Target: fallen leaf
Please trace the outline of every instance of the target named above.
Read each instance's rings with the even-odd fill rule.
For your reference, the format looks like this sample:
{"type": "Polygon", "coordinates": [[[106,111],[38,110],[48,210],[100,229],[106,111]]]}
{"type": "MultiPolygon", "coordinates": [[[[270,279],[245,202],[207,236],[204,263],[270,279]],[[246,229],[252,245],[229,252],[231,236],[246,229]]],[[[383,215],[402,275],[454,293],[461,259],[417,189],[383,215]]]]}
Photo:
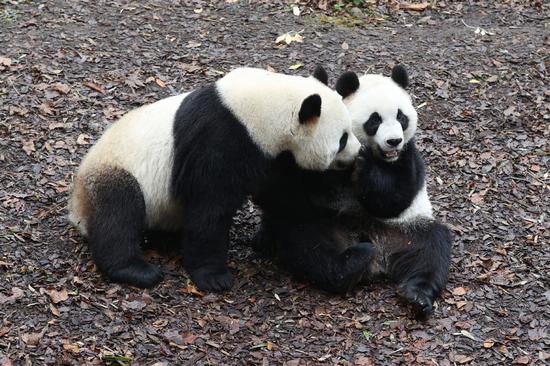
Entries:
{"type": "Polygon", "coordinates": [[[166,84],[161,80],[157,78],[156,77],[155,81],[158,86],[162,88],[165,88],[166,86],[166,84]]]}
{"type": "Polygon", "coordinates": [[[21,336],[21,340],[26,344],[32,346],[38,345],[43,336],[44,332],[40,332],[38,333],[26,333],[21,336]]]}
{"type": "Polygon", "coordinates": [[[268,65],[267,64],[266,69],[267,71],[276,73],[276,71],[272,66],[268,65]]]}
{"type": "Polygon", "coordinates": [[[292,9],[293,13],[295,16],[299,16],[301,12],[300,11],[299,7],[295,5],[294,5],[292,9]]]}
{"type": "Polygon", "coordinates": [[[11,66],[12,62],[11,58],[4,57],[0,57],[0,65],[8,67],[11,66]]]}
{"type": "Polygon", "coordinates": [[[24,297],[24,292],[21,288],[14,287],[10,290],[12,290],[12,295],[10,296],[6,296],[0,293],[0,304],[12,304],[16,302],[19,299],[24,297]]]}
{"type": "Polygon", "coordinates": [[[26,152],[25,153],[30,156],[32,151],[33,152],[36,151],[35,148],[34,142],[33,140],[23,141],[22,149],[26,152]]]}
{"type": "Polygon", "coordinates": [[[525,356],[520,356],[516,357],[513,361],[513,365],[514,364],[526,365],[529,364],[530,360],[528,356],[524,355],[525,356]]]}
{"type": "Polygon", "coordinates": [[[186,47],[189,48],[196,48],[201,46],[203,44],[200,42],[194,41],[190,40],[192,41],[188,41],[188,43],[186,47]]]}
{"type": "Polygon", "coordinates": [[[52,88],[62,94],[67,94],[70,90],[70,86],[62,83],[55,83],[52,88]]]}
{"type": "Polygon", "coordinates": [[[456,287],[458,288],[454,288],[451,292],[454,296],[462,296],[466,294],[467,293],[467,289],[463,287],[456,287]]]}
{"type": "Polygon", "coordinates": [[[59,311],[54,305],[50,303],[49,306],[50,310],[52,313],[54,315],[58,317],[60,316],[60,312],[59,311]]]}
{"type": "Polygon", "coordinates": [[[56,304],[64,301],[68,299],[68,292],[64,289],[60,291],[58,291],[54,289],[45,292],[50,296],[50,297],[53,303],[56,304]]]}
{"type": "Polygon", "coordinates": [[[190,294],[197,297],[204,297],[204,293],[203,293],[196,288],[195,286],[190,284],[186,287],[179,290],[182,293],[190,294]]]}
{"type": "Polygon", "coordinates": [[[409,3],[405,3],[399,4],[399,8],[400,10],[419,11],[423,11],[431,4],[428,2],[425,2],[421,3],[417,3],[413,4],[409,3]]]}
{"type": "Polygon", "coordinates": [[[456,355],[451,359],[455,362],[459,364],[464,364],[469,362],[473,360],[473,358],[468,356],[462,355],[456,355]]]}
{"type": "Polygon", "coordinates": [[[531,164],[530,170],[534,172],[539,172],[540,170],[540,166],[538,165],[533,164],[532,166],[531,164]]]}
{"type": "Polygon", "coordinates": [[[94,83],[90,82],[84,82],[83,84],[84,86],[89,88],[99,93],[105,93],[105,90],[101,87],[94,83]]]}
{"type": "Polygon", "coordinates": [[[292,31],[284,34],[276,38],[275,43],[279,44],[284,42],[288,45],[294,42],[302,43],[303,41],[303,36],[301,36],[299,32],[292,31]]]}
{"type": "Polygon", "coordinates": [[[344,50],[348,50],[349,48],[349,47],[348,43],[344,41],[341,45],[341,48],[344,50]]]}
{"type": "Polygon", "coordinates": [[[74,344],[63,344],[63,349],[70,352],[75,353],[79,353],[80,351],[78,345],[74,344]]]}
{"type": "Polygon", "coordinates": [[[302,65],[304,64],[298,63],[293,65],[292,65],[288,68],[291,70],[296,70],[304,66],[302,65]]]}
{"type": "Polygon", "coordinates": [[[91,136],[86,134],[80,134],[77,139],[76,142],[78,145],[88,145],[89,143],[88,139],[91,139],[91,136]]]}
{"type": "Polygon", "coordinates": [[[494,346],[495,342],[492,340],[489,339],[484,341],[483,346],[485,348],[490,348],[494,346]]]}
{"type": "Polygon", "coordinates": [[[182,335],[181,338],[184,343],[189,345],[193,344],[198,337],[197,336],[190,333],[185,333],[187,334],[182,335]]]}

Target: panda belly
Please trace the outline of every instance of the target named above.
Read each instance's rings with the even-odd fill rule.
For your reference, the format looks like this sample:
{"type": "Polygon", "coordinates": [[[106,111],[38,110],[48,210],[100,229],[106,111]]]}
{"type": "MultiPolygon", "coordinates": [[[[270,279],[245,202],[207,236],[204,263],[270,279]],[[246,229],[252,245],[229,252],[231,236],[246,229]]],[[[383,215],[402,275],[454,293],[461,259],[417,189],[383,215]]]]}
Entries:
{"type": "Polygon", "coordinates": [[[69,220],[78,227],[83,234],[87,234],[87,222],[90,216],[90,209],[93,205],[95,187],[104,179],[120,170],[127,172],[137,181],[144,199],[146,214],[146,227],[171,231],[179,229],[182,222],[182,207],[174,202],[171,193],[171,186],[174,144],[173,127],[176,111],[187,94],[183,94],[164,99],[153,104],[144,106],[128,113],[110,127],[83,160],[74,183],[74,190],[70,203],[69,220]]]}

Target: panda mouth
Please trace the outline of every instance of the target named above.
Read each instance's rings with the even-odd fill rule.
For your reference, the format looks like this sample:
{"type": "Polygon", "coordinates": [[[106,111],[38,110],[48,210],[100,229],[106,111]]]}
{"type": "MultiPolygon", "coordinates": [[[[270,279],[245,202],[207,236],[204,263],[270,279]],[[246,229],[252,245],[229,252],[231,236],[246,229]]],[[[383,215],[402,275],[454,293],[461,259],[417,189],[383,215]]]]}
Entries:
{"type": "Polygon", "coordinates": [[[382,151],[382,155],[387,159],[394,159],[398,157],[399,155],[399,151],[397,150],[392,150],[390,151],[382,151]]]}

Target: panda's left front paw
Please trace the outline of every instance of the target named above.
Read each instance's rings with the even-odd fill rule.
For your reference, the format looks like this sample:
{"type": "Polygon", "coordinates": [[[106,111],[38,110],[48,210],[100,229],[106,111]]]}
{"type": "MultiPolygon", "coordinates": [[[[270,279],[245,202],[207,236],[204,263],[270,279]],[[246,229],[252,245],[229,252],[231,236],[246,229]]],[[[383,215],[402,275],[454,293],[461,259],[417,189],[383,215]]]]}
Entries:
{"type": "Polygon", "coordinates": [[[429,318],[433,312],[433,303],[436,296],[436,291],[430,284],[424,281],[420,281],[413,279],[411,279],[400,284],[397,288],[398,294],[404,298],[413,306],[415,313],[415,318],[421,320],[425,320],[429,318]]]}

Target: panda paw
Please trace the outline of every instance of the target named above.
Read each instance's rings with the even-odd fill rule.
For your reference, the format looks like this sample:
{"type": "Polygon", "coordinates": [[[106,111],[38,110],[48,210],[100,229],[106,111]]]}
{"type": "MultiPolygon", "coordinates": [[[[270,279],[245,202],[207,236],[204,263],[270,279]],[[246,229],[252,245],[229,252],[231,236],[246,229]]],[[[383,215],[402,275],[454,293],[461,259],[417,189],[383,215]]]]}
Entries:
{"type": "Polygon", "coordinates": [[[330,292],[345,294],[364,278],[368,271],[374,255],[375,254],[375,250],[372,244],[366,242],[364,243],[360,243],[348,248],[342,253],[340,255],[338,264],[334,269],[332,277],[325,286],[330,292]]]}
{"type": "Polygon", "coordinates": [[[192,281],[198,289],[202,291],[221,292],[228,290],[233,286],[234,281],[232,276],[226,267],[214,266],[208,266],[199,268],[189,273],[192,281]]]}
{"type": "Polygon", "coordinates": [[[133,262],[129,265],[122,268],[118,268],[108,273],[108,277],[114,282],[123,283],[141,288],[151,288],[158,284],[162,279],[162,274],[159,268],[152,264],[148,263],[141,259],[133,262]]]}
{"type": "Polygon", "coordinates": [[[401,283],[397,289],[398,294],[408,301],[413,307],[415,314],[415,318],[419,320],[425,320],[429,318],[433,312],[433,303],[436,296],[436,291],[426,282],[413,279],[401,283]]]}

